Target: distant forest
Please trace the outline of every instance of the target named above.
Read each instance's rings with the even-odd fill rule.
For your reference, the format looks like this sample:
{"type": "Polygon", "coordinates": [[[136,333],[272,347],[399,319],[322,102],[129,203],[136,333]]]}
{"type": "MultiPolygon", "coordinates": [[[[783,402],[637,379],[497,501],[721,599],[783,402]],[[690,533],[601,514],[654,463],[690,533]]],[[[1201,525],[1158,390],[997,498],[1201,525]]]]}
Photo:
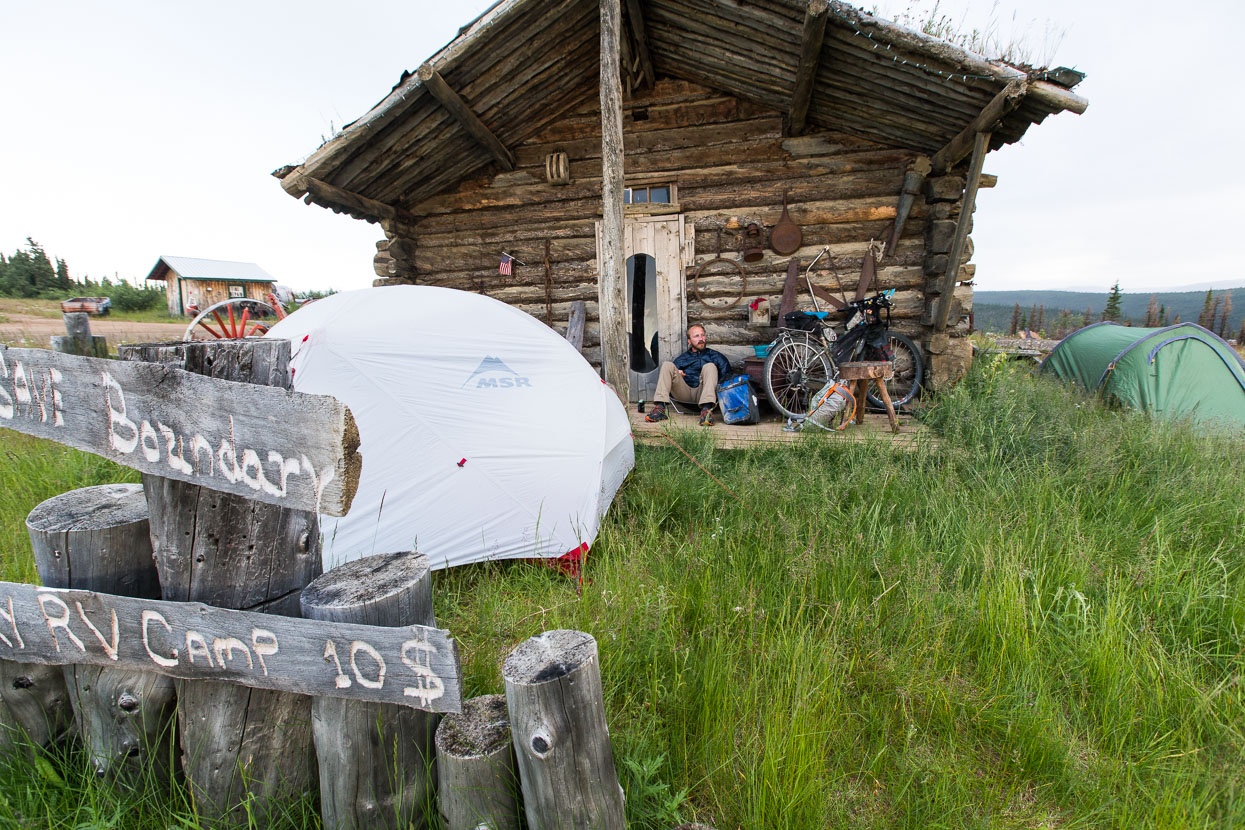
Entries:
{"type": "Polygon", "coordinates": [[[1141,326],[1167,325],[1177,322],[1196,322],[1228,339],[1245,340],[1245,285],[1238,288],[1209,291],[1141,293],[1134,294],[1116,293],[1112,304],[1112,293],[1092,293],[1065,291],[974,291],[974,330],[997,334],[1011,334],[1015,327],[1043,332],[1046,337],[1059,338],[1084,325],[1104,319],[1113,319],[1122,324],[1141,326]],[[1214,324],[1208,324],[1213,313],[1214,324]]]}

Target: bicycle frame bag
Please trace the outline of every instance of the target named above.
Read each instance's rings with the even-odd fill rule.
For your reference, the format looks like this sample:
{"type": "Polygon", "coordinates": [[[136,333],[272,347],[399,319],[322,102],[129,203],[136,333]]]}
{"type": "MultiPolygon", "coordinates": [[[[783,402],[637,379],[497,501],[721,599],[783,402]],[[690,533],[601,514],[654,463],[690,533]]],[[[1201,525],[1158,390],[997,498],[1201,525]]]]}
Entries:
{"type": "Polygon", "coordinates": [[[822,321],[818,316],[808,312],[798,311],[787,312],[783,319],[783,326],[788,329],[801,331],[816,332],[822,325],[822,321]]]}
{"type": "Polygon", "coordinates": [[[723,415],[723,419],[726,424],[759,424],[759,410],[757,398],[753,393],[747,375],[738,375],[719,384],[717,388],[717,399],[723,415]]]}

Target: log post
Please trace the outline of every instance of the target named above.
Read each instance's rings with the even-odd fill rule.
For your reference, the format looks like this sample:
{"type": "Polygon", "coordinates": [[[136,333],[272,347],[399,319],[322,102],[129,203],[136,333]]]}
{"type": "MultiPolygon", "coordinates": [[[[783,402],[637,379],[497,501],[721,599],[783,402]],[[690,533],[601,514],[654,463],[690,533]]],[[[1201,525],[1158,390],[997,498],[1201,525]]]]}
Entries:
{"type": "Polygon", "coordinates": [[[62,667],[0,660],[0,751],[8,752],[27,743],[41,747],[58,741],[72,730],[74,721],[62,667]]]}
{"type": "Polygon", "coordinates": [[[946,270],[943,280],[941,293],[937,300],[933,322],[936,331],[941,332],[946,328],[951,309],[954,291],[960,268],[960,261],[966,246],[969,226],[975,207],[975,198],[979,185],[984,158],[989,149],[990,133],[983,133],[976,134],[971,157],[967,182],[951,248],[948,257],[946,270]]]}
{"type": "Polygon", "coordinates": [[[51,340],[52,348],[59,352],[86,356],[107,357],[107,344],[104,336],[90,334],[89,314],[82,312],[70,312],[63,314],[67,335],[61,336],[53,336],[51,340]]]}
{"type": "MultiPolygon", "coordinates": [[[[44,501],[31,511],[26,522],[42,584],[47,587],[81,589],[138,598],[159,599],[160,587],[149,536],[148,509],[141,484],[110,484],[75,490],[44,501]]],[[[160,674],[72,663],[62,668],[76,723],[97,774],[101,777],[134,779],[151,769],[160,780],[167,780],[172,771],[170,764],[174,746],[175,700],[173,680],[160,674]]],[[[108,644],[111,627],[107,619],[89,620],[101,643],[108,644]]]]}
{"type": "MultiPolygon", "coordinates": [[[[318,519],[314,512],[284,508],[166,478],[144,474],[143,483],[149,507],[151,538],[164,599],[298,617],[300,591],[322,571],[318,519]]],[[[216,681],[176,681],[183,766],[199,812],[209,820],[243,821],[247,815],[240,805],[249,800],[248,811],[264,815],[270,803],[302,795],[314,788],[315,763],[311,734],[311,698],[302,695],[258,689],[216,681]]],[[[221,379],[290,388],[288,340],[250,339],[138,345],[120,348],[121,359],[175,364],[188,371],[221,379]]]]}
{"type": "MultiPolygon", "coordinates": [[[[319,766],[322,821],[324,828],[425,827],[431,793],[432,765],[437,714],[404,706],[317,696],[312,702],[312,728],[319,766]]],[[[412,625],[435,626],[428,559],[422,554],[407,552],[369,556],[334,568],[316,579],[301,592],[301,608],[305,619],[393,627],[412,625]]],[[[361,676],[370,675],[380,664],[364,650],[339,657],[361,676]]]]}
{"type": "Polygon", "coordinates": [[[617,778],[605,714],[596,640],[590,634],[569,630],[553,630],[531,638],[514,649],[503,664],[503,678],[519,770],[526,817],[531,830],[556,830],[569,827],[588,827],[610,830],[625,827],[623,794],[617,778]]]}
{"type": "Polygon", "coordinates": [[[483,826],[492,830],[519,830],[521,823],[518,800],[518,782],[506,703],[504,695],[487,695],[464,701],[462,714],[444,716],[436,732],[436,743],[439,810],[446,830],[477,830],[483,826]]]}
{"type": "Polygon", "coordinates": [[[625,403],[630,400],[630,377],[626,331],[626,275],[623,236],[623,160],[622,93],[620,75],[620,39],[621,17],[620,0],[600,0],[600,89],[603,179],[602,184],[603,218],[601,226],[599,275],[600,285],[599,317],[603,367],[605,379],[625,403]]]}

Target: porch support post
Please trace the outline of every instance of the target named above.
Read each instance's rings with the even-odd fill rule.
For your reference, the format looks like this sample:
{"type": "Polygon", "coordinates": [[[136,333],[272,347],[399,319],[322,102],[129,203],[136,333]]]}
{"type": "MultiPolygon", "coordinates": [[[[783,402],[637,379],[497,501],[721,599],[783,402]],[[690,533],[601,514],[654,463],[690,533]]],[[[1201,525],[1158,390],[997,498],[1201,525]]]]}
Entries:
{"type": "Polygon", "coordinates": [[[942,175],[956,165],[968,154],[976,136],[983,132],[992,134],[1005,116],[1017,108],[1029,90],[1029,84],[1022,80],[1015,80],[1008,83],[983,109],[975,119],[932,157],[932,166],[934,175],[942,175]]]}
{"type": "Polygon", "coordinates": [[[991,134],[987,132],[978,132],[975,136],[966,187],[961,209],[947,262],[947,269],[943,279],[943,285],[934,317],[935,331],[942,331],[946,328],[953,300],[953,295],[960,267],[960,259],[964,250],[975,205],[975,198],[979,187],[984,158],[988,150],[991,134]]]}
{"type": "Polygon", "coordinates": [[[620,46],[621,12],[620,0],[600,0],[600,88],[603,172],[602,190],[603,214],[599,270],[600,288],[600,335],[605,379],[625,402],[630,400],[630,375],[627,361],[625,267],[623,239],[623,165],[622,92],[620,74],[620,46]]]}

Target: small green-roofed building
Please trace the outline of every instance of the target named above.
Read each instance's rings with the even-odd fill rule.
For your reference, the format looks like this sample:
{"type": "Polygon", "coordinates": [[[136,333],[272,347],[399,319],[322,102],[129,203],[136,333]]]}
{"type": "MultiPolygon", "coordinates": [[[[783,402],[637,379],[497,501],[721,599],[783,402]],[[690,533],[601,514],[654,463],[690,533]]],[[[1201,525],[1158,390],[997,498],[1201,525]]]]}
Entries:
{"type": "Polygon", "coordinates": [[[1230,427],[1245,429],[1245,363],[1229,344],[1203,327],[1188,322],[1159,328],[1125,327],[1110,321],[1085,327],[1065,337],[1044,361],[1040,369],[1110,400],[1164,417],[1186,418],[1199,423],[1219,422],[1230,427]]]}

